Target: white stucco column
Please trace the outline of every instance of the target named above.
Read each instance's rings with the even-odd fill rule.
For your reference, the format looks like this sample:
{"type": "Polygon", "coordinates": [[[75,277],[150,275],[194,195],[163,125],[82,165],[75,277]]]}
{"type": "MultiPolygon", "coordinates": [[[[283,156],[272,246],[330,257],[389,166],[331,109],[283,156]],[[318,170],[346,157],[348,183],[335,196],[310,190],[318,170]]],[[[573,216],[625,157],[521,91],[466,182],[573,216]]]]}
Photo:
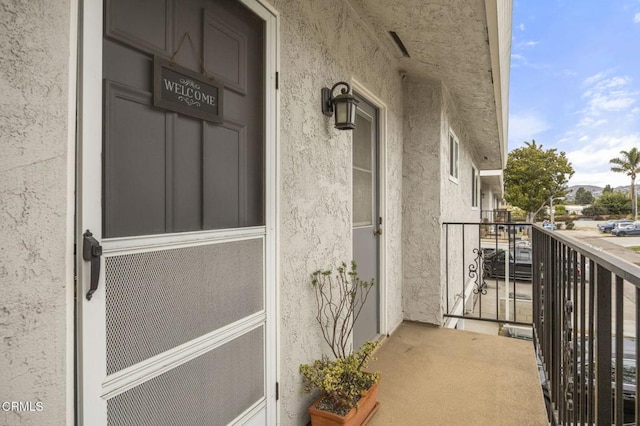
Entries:
{"type": "Polygon", "coordinates": [[[68,122],[75,123],[75,112],[69,113],[69,106],[76,102],[70,94],[70,66],[77,60],[70,47],[75,41],[71,31],[74,13],[69,1],[43,2],[21,2],[0,0],[1,20],[0,35],[0,139],[3,151],[0,160],[0,284],[3,293],[0,299],[0,390],[0,424],[43,425],[60,425],[70,423],[74,413],[67,408],[73,403],[72,363],[73,321],[73,233],[68,232],[72,226],[73,212],[72,188],[74,180],[73,169],[73,148],[68,148],[71,142],[68,122]]]}
{"type": "Polygon", "coordinates": [[[440,83],[407,77],[404,82],[403,91],[405,117],[404,122],[403,183],[403,303],[405,319],[437,324],[442,324],[441,242],[440,200],[441,162],[442,90],[440,83]]]}

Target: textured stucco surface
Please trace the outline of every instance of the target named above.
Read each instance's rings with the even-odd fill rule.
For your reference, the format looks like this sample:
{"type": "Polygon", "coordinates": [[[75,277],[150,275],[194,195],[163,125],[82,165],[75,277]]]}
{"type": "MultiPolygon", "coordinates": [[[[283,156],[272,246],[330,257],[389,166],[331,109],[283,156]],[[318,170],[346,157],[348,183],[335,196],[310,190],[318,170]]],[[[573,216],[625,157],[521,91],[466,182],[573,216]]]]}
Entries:
{"type": "Polygon", "coordinates": [[[440,83],[418,78],[406,77],[403,84],[404,96],[404,124],[403,197],[403,253],[404,275],[403,302],[405,319],[437,324],[441,322],[439,311],[441,290],[440,290],[441,200],[441,152],[442,88],[440,83]]]}
{"type": "Polygon", "coordinates": [[[38,2],[0,0],[0,128],[0,138],[3,152],[0,158],[0,286],[2,290],[0,305],[0,401],[43,402],[43,412],[0,412],[0,424],[23,425],[60,425],[66,423],[66,305],[65,294],[70,271],[66,270],[67,260],[71,254],[66,234],[67,222],[67,179],[72,177],[67,176],[67,110],[69,47],[69,5],[68,1],[38,2]]]}
{"type": "MultiPolygon", "coordinates": [[[[349,0],[375,24],[376,32],[396,55],[399,65],[411,75],[445,82],[455,100],[471,141],[491,155],[479,159],[479,168],[500,168],[506,143],[498,144],[499,132],[491,68],[498,65],[491,62],[489,43],[487,41],[487,12],[484,0],[406,0],[391,2],[376,0],[349,0]],[[386,33],[391,30],[396,31],[412,57],[405,59],[386,33]]],[[[507,14],[510,8],[500,8],[501,18],[499,24],[504,27],[508,26],[508,31],[502,31],[500,40],[510,44],[506,36],[510,34],[510,18],[507,14]]],[[[510,0],[498,0],[499,3],[510,3],[510,0]]],[[[501,46],[490,46],[499,51],[501,46]]],[[[510,59],[502,57],[503,61],[510,59]]]]}
{"type": "MultiPolygon", "coordinates": [[[[481,152],[481,147],[472,140],[457,107],[456,103],[445,86],[443,92],[443,117],[441,154],[444,161],[440,162],[441,172],[445,178],[440,181],[442,193],[447,195],[441,198],[441,212],[442,222],[480,222],[480,209],[472,207],[472,167],[477,167],[479,160],[485,153],[481,152]],[[448,169],[449,147],[448,138],[450,128],[459,139],[459,176],[457,184],[448,178],[448,169]]],[[[445,283],[448,283],[449,308],[456,302],[456,295],[462,295],[463,285],[470,285],[469,266],[473,264],[476,256],[472,251],[479,246],[479,228],[475,226],[465,226],[463,231],[461,226],[449,226],[448,244],[443,240],[441,247],[442,256],[440,260],[441,266],[442,299],[441,312],[444,313],[446,309],[446,292],[445,283]]]]}
{"type": "Polygon", "coordinates": [[[478,148],[471,142],[452,97],[444,84],[420,78],[406,77],[404,85],[404,109],[405,113],[403,173],[404,177],[403,238],[403,253],[404,273],[403,302],[405,319],[442,325],[447,295],[445,284],[449,283],[449,305],[454,305],[456,294],[461,293],[464,280],[469,279],[463,273],[473,261],[474,255],[473,250],[478,244],[478,231],[476,227],[466,227],[464,234],[461,227],[450,227],[447,236],[443,222],[479,222],[480,210],[471,206],[472,196],[472,166],[477,164],[478,148]],[[459,138],[459,176],[456,181],[449,178],[449,128],[459,138]]]}
{"type": "Polygon", "coordinates": [[[334,130],[331,120],[320,112],[320,89],[324,86],[331,87],[336,81],[355,79],[388,105],[386,150],[387,158],[387,217],[385,221],[385,234],[388,241],[387,250],[386,277],[389,327],[393,328],[402,320],[401,299],[401,224],[402,100],[401,81],[392,59],[379,45],[371,30],[344,0],[332,0],[317,2],[280,0],[272,3],[280,13],[281,66],[280,191],[280,373],[281,392],[280,419],[282,425],[306,424],[307,419],[306,408],[315,395],[302,394],[299,366],[319,357],[329,349],[321,338],[314,315],[315,301],[309,282],[310,273],[319,268],[328,268],[343,260],[351,260],[351,132],[334,130]]]}

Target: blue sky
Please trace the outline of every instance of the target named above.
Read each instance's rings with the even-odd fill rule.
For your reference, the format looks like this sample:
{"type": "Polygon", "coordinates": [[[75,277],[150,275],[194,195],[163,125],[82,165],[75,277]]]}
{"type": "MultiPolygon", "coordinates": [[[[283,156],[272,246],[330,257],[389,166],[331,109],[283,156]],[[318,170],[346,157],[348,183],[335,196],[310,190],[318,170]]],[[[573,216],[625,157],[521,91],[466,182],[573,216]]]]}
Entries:
{"type": "Polygon", "coordinates": [[[628,150],[633,147],[640,149],[640,0],[514,0],[510,101],[509,150],[522,146],[524,142],[534,139],[545,148],[555,148],[566,153],[575,170],[569,185],[629,185],[629,179],[626,175],[610,172],[609,159],[619,156],[620,150],[628,150]]]}

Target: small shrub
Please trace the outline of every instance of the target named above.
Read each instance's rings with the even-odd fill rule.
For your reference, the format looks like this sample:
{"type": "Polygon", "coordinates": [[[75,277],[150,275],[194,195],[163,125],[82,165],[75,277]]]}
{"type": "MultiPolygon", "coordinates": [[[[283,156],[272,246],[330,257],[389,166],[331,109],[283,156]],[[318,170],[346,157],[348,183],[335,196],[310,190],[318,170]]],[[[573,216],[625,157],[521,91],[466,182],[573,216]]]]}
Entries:
{"type": "Polygon", "coordinates": [[[322,336],[332,351],[334,359],[324,356],[310,364],[301,364],[300,369],[303,379],[303,390],[307,392],[319,390],[327,394],[317,408],[343,416],[358,403],[364,392],[370,388],[379,378],[379,373],[369,373],[364,371],[378,344],[374,342],[366,342],[357,352],[353,353],[352,334],[354,324],[357,320],[368,295],[374,286],[374,281],[364,281],[359,278],[355,262],[351,262],[351,269],[344,261],[337,269],[337,274],[330,270],[318,270],[312,273],[311,285],[315,292],[316,304],[316,319],[322,331],[322,336]]]}
{"type": "Polygon", "coordinates": [[[326,395],[323,401],[327,409],[340,415],[344,415],[357,404],[363,393],[371,387],[379,378],[379,373],[370,373],[362,371],[372,358],[372,354],[376,348],[377,344],[370,341],[364,344],[356,353],[343,358],[329,359],[326,356],[310,365],[305,364],[300,366],[300,371],[303,377],[303,390],[308,393],[317,389],[323,391],[326,395]]]}

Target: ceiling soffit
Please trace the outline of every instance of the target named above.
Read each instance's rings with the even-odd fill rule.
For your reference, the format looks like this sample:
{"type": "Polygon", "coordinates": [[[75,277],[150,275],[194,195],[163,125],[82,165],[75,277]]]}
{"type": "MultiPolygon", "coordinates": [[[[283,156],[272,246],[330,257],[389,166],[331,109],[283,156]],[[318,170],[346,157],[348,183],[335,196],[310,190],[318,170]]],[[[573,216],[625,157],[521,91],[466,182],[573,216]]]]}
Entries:
{"type": "Polygon", "coordinates": [[[367,22],[397,60],[398,68],[413,77],[442,81],[449,90],[474,150],[474,159],[480,169],[501,169],[503,165],[494,89],[492,79],[492,69],[485,0],[398,0],[394,1],[366,0],[348,0],[354,8],[367,22]],[[405,58],[388,32],[395,31],[404,44],[410,56],[405,58]]]}

